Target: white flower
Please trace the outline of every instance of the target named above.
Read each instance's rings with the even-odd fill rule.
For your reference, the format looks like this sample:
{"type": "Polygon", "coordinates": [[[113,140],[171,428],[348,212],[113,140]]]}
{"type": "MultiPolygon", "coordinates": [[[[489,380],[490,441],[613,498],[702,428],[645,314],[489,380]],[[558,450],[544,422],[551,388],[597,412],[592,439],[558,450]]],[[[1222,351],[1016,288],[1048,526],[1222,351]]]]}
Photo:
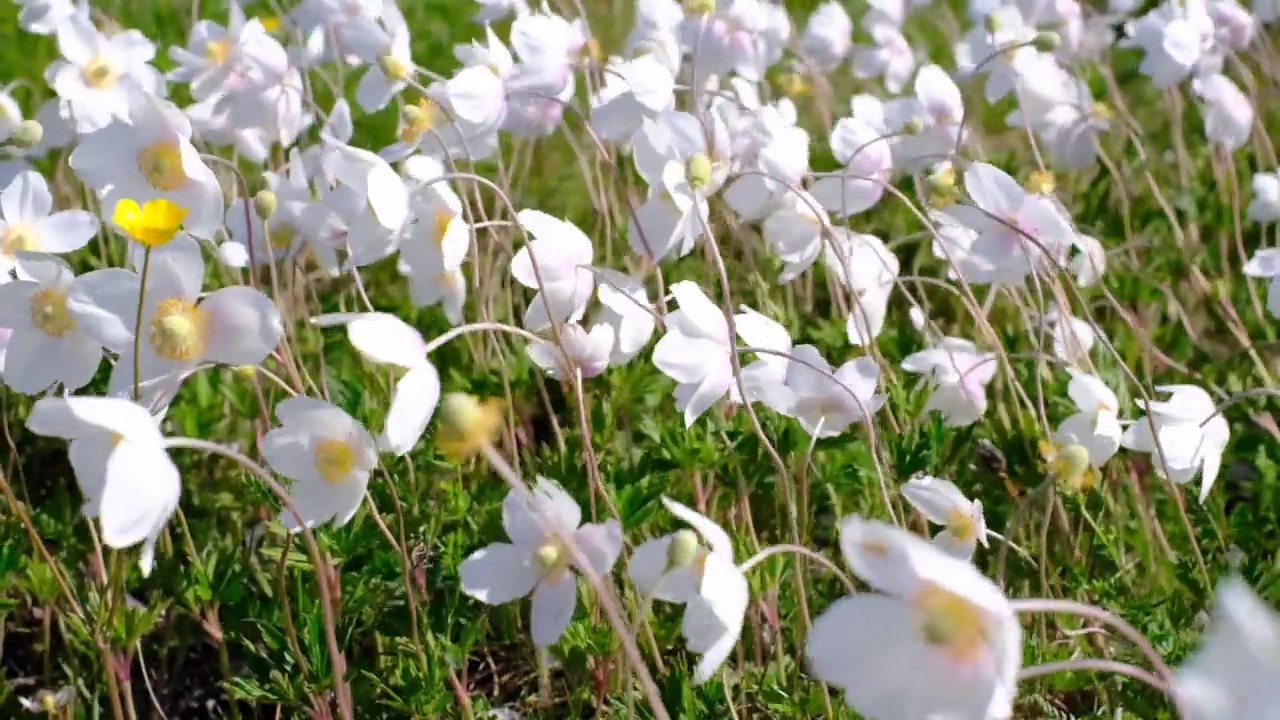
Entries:
{"type": "Polygon", "coordinates": [[[614,331],[611,325],[598,322],[588,333],[578,324],[563,325],[560,329],[560,337],[563,350],[550,341],[540,341],[526,346],[526,352],[532,361],[554,379],[568,381],[577,372],[583,379],[598,376],[607,368],[614,343],[614,331]]]}
{"type": "Polygon", "coordinates": [[[903,360],[901,367],[908,372],[923,374],[933,381],[934,387],[924,411],[936,410],[941,413],[947,426],[960,427],[974,423],[984,414],[988,403],[985,387],[995,375],[997,369],[995,353],[979,353],[972,342],[962,339],[947,336],[934,348],[912,354],[903,360]]]}
{"type": "Polygon", "coordinates": [[[324,138],[325,152],[323,161],[325,170],[340,183],[358,194],[361,199],[366,201],[374,217],[385,228],[392,231],[400,230],[409,215],[409,193],[404,181],[386,161],[373,153],[347,144],[333,138],[324,138]]]}
{"type": "Polygon", "coordinates": [[[776,410],[797,420],[808,434],[818,438],[834,437],[843,434],[850,424],[867,419],[883,405],[887,396],[875,393],[879,377],[879,368],[873,359],[866,357],[850,360],[837,369],[832,367],[813,345],[799,345],[792,348],[787,364],[784,384],[761,388],[762,400],[776,410]]]}
{"type": "Polygon", "coordinates": [[[706,232],[709,221],[708,198],[720,189],[729,172],[730,148],[727,127],[717,114],[695,116],[685,112],[668,111],[652,119],[645,119],[634,138],[633,154],[637,170],[650,188],[650,198],[646,204],[661,203],[669,215],[674,214],[675,223],[645,222],[647,215],[637,210],[641,226],[630,239],[633,251],[659,261],[678,246],[682,256],[691,250],[696,239],[706,232]],[[649,248],[640,242],[637,232],[643,232],[649,248]]]}
{"type": "Polygon", "coordinates": [[[535,332],[549,328],[554,323],[574,323],[581,319],[595,287],[595,279],[590,267],[593,256],[593,247],[589,238],[573,224],[539,211],[526,209],[518,213],[517,220],[533,239],[519,250],[511,261],[510,272],[521,285],[538,291],[529,303],[524,318],[524,327],[535,332]]]}
{"type": "Polygon", "coordinates": [[[837,280],[854,294],[854,305],[846,322],[846,331],[850,343],[856,346],[870,345],[883,329],[890,293],[901,269],[899,261],[879,238],[838,228],[831,242],[824,246],[824,264],[837,280]]]}
{"type": "Polygon", "coordinates": [[[848,56],[852,45],[852,21],[840,3],[833,0],[826,0],[809,17],[799,40],[800,51],[820,72],[830,73],[848,56]]]}
{"type": "Polygon", "coordinates": [[[255,45],[267,38],[260,20],[247,20],[239,3],[233,0],[229,4],[229,17],[226,29],[211,20],[199,20],[192,27],[186,48],[171,46],[168,51],[169,57],[179,65],[167,75],[168,81],[189,83],[192,97],[198,101],[220,98],[223,94],[241,89],[249,82],[249,75],[252,69],[247,55],[253,52],[255,45]]]}
{"type": "Polygon", "coordinates": [[[1196,0],[1184,3],[1166,2],[1142,16],[1126,24],[1124,36],[1118,43],[1119,47],[1139,47],[1145,52],[1138,71],[1149,76],[1156,87],[1162,89],[1173,87],[1184,80],[1204,59],[1213,42],[1214,24],[1207,12],[1203,1],[1196,0]]]}
{"type": "MultiPolygon", "coordinates": [[[[1258,251],[1245,265],[1243,269],[1244,274],[1250,277],[1269,279],[1266,304],[1268,312],[1275,317],[1280,317],[1280,248],[1266,248],[1258,251]]],[[[1279,213],[1276,219],[1280,219],[1279,213]]]]}
{"type": "Polygon", "coordinates": [[[76,12],[57,26],[58,46],[63,58],[52,63],[46,71],[46,79],[66,105],[76,132],[88,133],[105,127],[114,121],[129,122],[132,116],[131,104],[140,96],[162,95],[164,90],[163,77],[149,64],[155,54],[155,45],[137,30],[119,32],[108,38],[94,27],[87,13],[76,12]]]}
{"type": "Polygon", "coordinates": [[[933,537],[933,543],[949,554],[963,560],[970,560],[978,543],[987,546],[987,532],[981,500],[968,500],[955,484],[947,480],[925,475],[920,475],[911,479],[900,488],[903,495],[911,505],[932,523],[942,525],[944,529],[933,537]]]}
{"type": "Polygon", "coordinates": [[[762,234],[765,241],[785,265],[777,281],[780,285],[788,283],[813,264],[822,253],[828,237],[835,235],[826,212],[814,197],[803,191],[788,193],[778,201],[779,208],[766,218],[762,226],[762,234]]]}
{"type": "Polygon", "coordinates": [[[17,253],[21,251],[60,254],[69,253],[84,247],[98,230],[98,222],[92,214],[81,210],[69,210],[50,213],[54,202],[44,177],[35,171],[25,170],[16,175],[0,193],[0,284],[7,282],[7,273],[15,267],[17,253]]]}
{"type": "Polygon", "coordinates": [[[383,109],[412,80],[416,70],[410,51],[411,40],[408,27],[396,3],[383,4],[383,11],[379,22],[364,17],[358,18],[341,28],[343,44],[369,66],[361,78],[356,91],[357,103],[367,112],[373,113],[383,109]]]}
{"type": "Polygon", "coordinates": [[[674,107],[674,78],[668,69],[652,54],[646,54],[629,61],[610,63],[604,70],[604,85],[592,100],[590,119],[592,127],[602,140],[619,141],[629,139],[640,127],[645,119],[656,117],[674,107]]]}
{"type": "Polygon", "coordinates": [[[1213,614],[1200,648],[1176,669],[1171,685],[1187,720],[1231,720],[1268,717],[1280,703],[1280,660],[1275,651],[1280,645],[1280,617],[1241,578],[1231,577],[1219,583],[1213,614]]]}
{"type": "Polygon", "coordinates": [[[1212,142],[1220,144],[1228,151],[1235,151],[1247,142],[1252,131],[1254,111],[1251,101],[1228,77],[1219,74],[1196,78],[1192,83],[1192,89],[1205,105],[1204,120],[1206,137],[1212,142]]]}
{"type": "Polygon", "coordinates": [[[77,11],[71,0],[17,0],[17,4],[22,6],[18,19],[19,25],[26,31],[34,34],[45,35],[52,34],[77,11]]]}
{"type": "Polygon", "coordinates": [[[622,550],[622,531],[618,521],[611,519],[602,524],[581,524],[581,508],[556,482],[539,476],[532,490],[512,489],[503,502],[503,526],[512,543],[493,543],[471,555],[458,568],[464,593],[489,605],[508,603],[532,593],[531,626],[533,641],[544,648],[558,640],[570,623],[576,606],[576,582],[571,568],[577,567],[569,542],[586,558],[592,572],[601,576],[607,575],[622,550]]]}
{"type": "Polygon", "coordinates": [[[279,515],[282,524],[290,533],[331,521],[341,527],[355,514],[366,490],[370,474],[377,461],[376,442],[369,432],[340,408],[325,401],[304,396],[293,396],[276,405],[275,413],[281,424],[267,433],[262,442],[262,454],[272,469],[293,481],[289,494],[298,516],[286,506],[279,515]]]}
{"type": "Polygon", "coordinates": [[[1227,421],[1217,410],[1213,399],[1205,390],[1193,385],[1166,385],[1154,387],[1156,391],[1172,393],[1167,401],[1137,401],[1147,412],[1147,416],[1139,419],[1125,431],[1120,444],[1130,450],[1152,454],[1156,472],[1177,484],[1186,484],[1199,473],[1202,477],[1199,498],[1202,503],[1206,499],[1218,474],[1230,431],[1227,421]]]}
{"type": "Polygon", "coordinates": [[[20,254],[18,266],[23,279],[0,286],[0,325],[13,331],[7,343],[4,383],[14,390],[28,395],[40,394],[60,382],[69,393],[87,385],[96,372],[102,358],[102,346],[81,330],[74,314],[68,307],[68,295],[76,288],[76,276],[66,263],[52,256],[25,252],[20,254]]]}
{"type": "Polygon", "coordinates": [[[1254,174],[1252,181],[1253,196],[1247,208],[1247,215],[1250,220],[1262,223],[1270,223],[1280,219],[1280,171],[1259,173],[1254,174]]]}
{"type": "MultiPolygon", "coordinates": [[[[141,374],[136,380],[143,404],[169,399],[185,377],[204,361],[236,366],[260,364],[276,346],[284,332],[279,313],[268,297],[250,286],[229,286],[200,297],[205,270],[199,247],[192,239],[180,237],[152,251],[143,298],[140,352],[136,361],[141,374]]],[[[90,281],[83,291],[83,298],[71,297],[78,321],[86,316],[90,308],[99,308],[90,321],[80,320],[85,332],[104,346],[120,354],[111,376],[111,394],[132,395],[135,387],[134,331],[138,315],[140,277],[128,271],[114,268],[87,273],[80,281],[90,281]]]]}
{"type": "Polygon", "coordinates": [[[1121,443],[1122,430],[1117,415],[1119,403],[1114,393],[1100,378],[1069,368],[1072,378],[1068,386],[1068,395],[1078,411],[1060,424],[1053,438],[1062,446],[1078,445],[1087,449],[1090,464],[1096,468],[1102,467],[1117,451],[1121,443]]]}
{"type": "Polygon", "coordinates": [[[955,205],[944,210],[946,214],[976,233],[959,268],[969,282],[1015,284],[1024,280],[1027,274],[1056,268],[1064,263],[1077,235],[1053,199],[1039,194],[1028,193],[1009,175],[987,163],[974,163],[965,169],[964,186],[975,206],[955,205]]]}
{"type": "Polygon", "coordinates": [[[1090,322],[1071,315],[1066,311],[1054,306],[1044,318],[1049,323],[1054,356],[1071,365],[1085,365],[1096,339],[1096,334],[1090,322]]]}
{"type": "Polygon", "coordinates": [[[874,45],[860,48],[855,52],[853,67],[855,76],[861,78],[874,78],[883,76],[886,89],[895,94],[902,90],[916,66],[914,51],[898,27],[883,22],[872,26],[869,31],[874,45]]]}
{"type": "Polygon", "coordinates": [[[681,630],[690,650],[702,655],[695,669],[694,682],[699,684],[711,678],[728,657],[739,638],[749,601],[749,588],[746,578],[735,564],[732,543],[726,532],[710,518],[664,496],[662,501],[667,510],[693,528],[697,535],[686,530],[649,540],[636,547],[628,567],[628,574],[641,592],[659,600],[687,605],[681,630]]]}
{"type": "Polygon", "coordinates": [[[101,193],[103,216],[110,218],[118,199],[129,198],[141,204],[151,199],[164,198],[187,210],[184,229],[198,238],[211,238],[224,219],[223,194],[217,178],[191,143],[192,131],[190,122],[175,105],[167,101],[136,94],[129,106],[129,122],[115,120],[105,127],[84,136],[69,158],[70,165],[84,183],[101,193]]]}
{"type": "Polygon", "coordinates": [[[812,196],[827,210],[838,217],[844,217],[866,211],[878,203],[885,191],[893,165],[892,147],[883,137],[886,132],[857,117],[839,119],[831,133],[830,144],[834,157],[845,166],[838,174],[821,177],[811,187],[812,196]]]}
{"type": "Polygon", "coordinates": [[[139,564],[144,576],[149,575],[154,565],[154,550],[159,534],[177,506],[180,494],[179,472],[165,450],[163,438],[152,416],[142,407],[124,399],[73,396],[42,398],[36,402],[27,418],[27,427],[34,433],[73,441],[110,442],[113,446],[106,460],[104,473],[100,477],[76,475],[86,496],[86,510],[92,512],[95,505],[102,532],[102,541],[109,547],[120,549],[143,543],[139,564]]]}
{"type": "Polygon", "coordinates": [[[604,268],[595,268],[594,272],[598,275],[597,297],[603,308],[599,319],[613,327],[616,342],[609,360],[615,365],[624,364],[639,354],[651,338],[656,326],[655,310],[643,283],[629,275],[604,268]]]}
{"type": "Polygon", "coordinates": [[[814,621],[808,635],[806,655],[813,676],[844,690],[846,703],[868,720],[935,720],[942,718],[977,720],[1010,717],[1022,655],[1021,629],[1014,611],[998,587],[967,562],[948,555],[935,546],[905,530],[881,522],[849,517],[840,526],[841,549],[849,566],[861,578],[883,594],[860,593],[839,600],[814,621]]]}
{"type": "MultiPolygon", "coordinates": [[[[677,409],[683,412],[686,426],[691,426],[696,419],[732,389],[732,400],[740,401],[734,379],[728,325],[724,312],[711,301],[696,283],[682,280],[672,285],[670,290],[680,308],[666,316],[666,332],[653,349],[653,362],[660,371],[677,382],[675,394],[677,409]]],[[[735,316],[735,327],[740,340],[744,345],[786,352],[790,348],[790,339],[781,325],[757,312],[744,312],[735,316]]],[[[752,398],[754,388],[763,388],[771,381],[781,381],[786,367],[785,358],[769,357],[743,369],[743,384],[752,398]]]]}

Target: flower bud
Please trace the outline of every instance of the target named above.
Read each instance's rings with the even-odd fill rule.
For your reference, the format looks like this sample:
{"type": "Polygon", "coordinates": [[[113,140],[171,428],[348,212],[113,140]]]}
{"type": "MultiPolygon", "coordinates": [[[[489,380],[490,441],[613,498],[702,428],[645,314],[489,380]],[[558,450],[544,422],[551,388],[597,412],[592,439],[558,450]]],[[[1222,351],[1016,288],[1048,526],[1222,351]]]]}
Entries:
{"type": "Polygon", "coordinates": [[[1033,46],[1041,52],[1052,52],[1060,46],[1061,42],[1061,38],[1058,33],[1051,31],[1041,31],[1035,37],[1033,41],[1033,46]]]}
{"type": "Polygon", "coordinates": [[[986,30],[990,33],[995,33],[1000,31],[1003,24],[997,14],[991,13],[986,16],[984,23],[986,30]]]}
{"type": "Polygon", "coordinates": [[[668,568],[681,568],[689,566],[696,560],[699,543],[696,533],[688,529],[682,529],[673,534],[667,553],[668,568]]]}
{"type": "Polygon", "coordinates": [[[245,379],[251,379],[255,377],[257,373],[257,366],[248,364],[236,366],[233,369],[234,374],[239,377],[245,379]]]}
{"type": "Polygon", "coordinates": [[[499,404],[493,400],[483,402],[474,396],[464,393],[455,392],[445,395],[440,404],[441,427],[435,438],[437,445],[448,455],[456,459],[465,459],[471,457],[491,442],[501,428],[502,416],[499,404]]]}
{"type": "Polygon", "coordinates": [[[28,149],[40,143],[43,138],[43,127],[37,120],[26,120],[19,124],[12,134],[11,139],[14,146],[23,149],[28,149]]]}
{"type": "Polygon", "coordinates": [[[263,220],[267,220],[275,213],[278,203],[275,193],[269,190],[265,189],[260,191],[255,195],[253,200],[255,211],[258,217],[263,220]]]}
{"type": "Polygon", "coordinates": [[[1076,491],[1087,489],[1092,485],[1094,478],[1087,449],[1078,444],[1071,444],[1059,448],[1054,452],[1049,462],[1048,475],[1057,485],[1065,490],[1076,491]]]}

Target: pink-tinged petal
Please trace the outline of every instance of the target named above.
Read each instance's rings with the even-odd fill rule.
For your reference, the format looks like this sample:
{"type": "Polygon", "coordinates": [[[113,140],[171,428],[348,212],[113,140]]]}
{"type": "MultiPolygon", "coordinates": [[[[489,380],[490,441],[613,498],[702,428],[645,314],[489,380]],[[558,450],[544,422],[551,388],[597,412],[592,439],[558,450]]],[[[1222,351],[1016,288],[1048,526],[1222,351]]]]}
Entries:
{"type": "Polygon", "coordinates": [[[530,550],[505,543],[493,543],[469,556],[458,568],[463,590],[468,596],[490,605],[503,604],[528,595],[538,581],[539,571],[531,556],[530,550]]]}
{"type": "Polygon", "coordinates": [[[598,576],[607,576],[621,553],[623,541],[621,524],[615,519],[611,519],[601,523],[588,523],[581,526],[574,534],[574,542],[586,558],[592,569],[598,576]]]}
{"type": "Polygon", "coordinates": [[[551,645],[561,637],[571,621],[576,607],[576,580],[572,573],[565,571],[545,579],[534,587],[531,608],[531,632],[535,644],[544,647],[551,645]]]}
{"type": "Polygon", "coordinates": [[[1025,192],[1012,177],[992,165],[985,163],[973,163],[965,170],[964,183],[966,191],[977,207],[999,218],[1006,219],[1013,218],[1024,202],[1025,192]]]}
{"type": "Polygon", "coordinates": [[[279,313],[268,297],[256,289],[245,286],[234,286],[218,290],[209,295],[198,307],[207,315],[207,328],[205,357],[210,361],[232,365],[256,365],[261,363],[278,344],[284,332],[279,313]]]}

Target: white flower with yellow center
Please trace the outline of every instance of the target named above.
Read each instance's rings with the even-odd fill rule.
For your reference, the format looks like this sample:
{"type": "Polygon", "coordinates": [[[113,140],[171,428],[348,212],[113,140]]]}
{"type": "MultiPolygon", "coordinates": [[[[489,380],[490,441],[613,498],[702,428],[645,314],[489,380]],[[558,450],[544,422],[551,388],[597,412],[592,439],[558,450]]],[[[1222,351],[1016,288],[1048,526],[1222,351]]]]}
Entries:
{"type": "Polygon", "coordinates": [[[539,477],[532,490],[512,490],[503,502],[503,526],[511,542],[491,544],[473,553],[458,568],[464,593],[489,605],[508,603],[532,593],[531,626],[533,641],[540,646],[547,646],[559,639],[571,621],[576,605],[575,565],[569,543],[579,551],[596,575],[606,576],[622,550],[621,524],[612,519],[600,524],[581,524],[581,510],[576,501],[555,481],[539,477]]]}
{"type": "Polygon", "coordinates": [[[1068,386],[1068,395],[1078,411],[1060,424],[1053,438],[1062,447],[1078,445],[1088,453],[1088,464],[1094,468],[1100,468],[1115,454],[1120,446],[1123,432],[1118,417],[1119,402],[1113,391],[1099,378],[1071,368],[1069,372],[1072,378],[1068,386]]]}
{"type": "Polygon", "coordinates": [[[950,481],[922,474],[911,479],[901,487],[902,494],[912,506],[934,524],[942,525],[944,529],[934,536],[934,543],[950,555],[966,560],[971,558],[978,544],[987,545],[987,533],[982,504],[977,500],[971,501],[950,481]]]}
{"type": "Polygon", "coordinates": [[[139,564],[144,577],[153,569],[155,544],[168,519],[177,507],[181,488],[178,470],[167,454],[156,420],[143,407],[121,398],[71,396],[42,398],[35,403],[26,421],[27,427],[35,434],[71,440],[73,467],[86,498],[85,514],[99,519],[103,543],[109,547],[122,549],[143,543],[139,564]],[[99,461],[91,475],[81,472],[90,458],[99,461]]]}
{"type": "Polygon", "coordinates": [[[155,45],[137,30],[122,31],[107,38],[94,27],[87,13],[75,13],[57,27],[57,41],[63,58],[54,62],[46,73],[55,92],[69,106],[71,122],[77,132],[88,133],[105,127],[114,121],[128,122],[130,116],[130,104],[136,96],[164,95],[163,77],[149,64],[155,55],[155,45]]]}
{"type": "Polygon", "coordinates": [[[7,282],[7,273],[15,266],[17,253],[25,251],[58,254],[69,253],[84,247],[97,231],[98,222],[91,213],[80,210],[69,210],[52,213],[53,199],[44,177],[33,170],[25,170],[18,173],[0,193],[0,284],[7,282]]]}
{"type": "Polygon", "coordinates": [[[381,17],[378,21],[363,17],[355,19],[341,29],[341,37],[344,47],[354,53],[369,66],[358,85],[356,93],[357,103],[367,112],[377,112],[383,108],[413,80],[416,68],[410,53],[411,38],[404,17],[393,2],[384,5],[381,17]]]}
{"type": "Polygon", "coordinates": [[[839,532],[845,559],[855,574],[881,593],[858,593],[839,600],[816,619],[808,634],[806,653],[812,675],[843,690],[846,703],[867,720],[933,720],[945,718],[981,720],[1010,717],[1022,655],[1021,629],[1012,607],[998,587],[965,561],[950,556],[936,546],[897,526],[852,516],[843,521],[839,532]]]}
{"type": "Polygon", "coordinates": [[[68,306],[68,295],[76,283],[76,276],[64,261],[49,255],[19,252],[18,267],[23,279],[0,286],[0,326],[12,329],[6,352],[4,383],[17,392],[30,395],[38,394],[60,383],[67,391],[74,391],[89,383],[96,372],[102,357],[102,346],[83,332],[68,306]]]}
{"type": "Polygon", "coordinates": [[[260,364],[276,346],[283,333],[280,316],[268,296],[249,286],[230,286],[200,297],[205,268],[197,242],[181,235],[168,244],[152,250],[143,296],[139,341],[133,337],[138,315],[139,279],[136,274],[115,267],[86,274],[87,287],[72,300],[77,308],[86,306],[99,308],[84,331],[120,356],[111,376],[110,387],[112,394],[132,397],[135,387],[135,343],[140,353],[136,356],[140,401],[150,406],[157,401],[170,399],[186,376],[204,362],[236,366],[260,364]]]}
{"type": "Polygon", "coordinates": [[[291,509],[281,508],[280,521],[287,530],[293,532],[331,521],[337,526],[345,525],[355,513],[365,493],[370,474],[377,462],[377,450],[374,438],[364,427],[340,408],[328,402],[303,396],[294,396],[283,401],[274,408],[281,425],[268,432],[262,443],[263,455],[272,469],[291,480],[290,499],[301,517],[301,525],[291,509]]]}
{"type": "Polygon", "coordinates": [[[85,136],[71,154],[69,163],[84,183],[102,194],[102,206],[108,213],[120,198],[130,198],[141,204],[156,198],[165,198],[188,211],[183,228],[195,237],[208,238],[222,225],[224,214],[222,191],[217,178],[191,143],[192,131],[189,119],[172,102],[137,94],[129,104],[129,122],[117,121],[85,136]]]}
{"type": "Polygon", "coordinates": [[[709,518],[663,496],[662,501],[667,510],[693,528],[649,540],[636,547],[628,567],[628,573],[641,592],[659,600],[687,605],[681,629],[690,650],[702,655],[695,669],[694,680],[698,683],[707,681],[725,661],[738,640],[749,601],[749,588],[745,577],[735,564],[731,539],[722,528],[709,518]]]}

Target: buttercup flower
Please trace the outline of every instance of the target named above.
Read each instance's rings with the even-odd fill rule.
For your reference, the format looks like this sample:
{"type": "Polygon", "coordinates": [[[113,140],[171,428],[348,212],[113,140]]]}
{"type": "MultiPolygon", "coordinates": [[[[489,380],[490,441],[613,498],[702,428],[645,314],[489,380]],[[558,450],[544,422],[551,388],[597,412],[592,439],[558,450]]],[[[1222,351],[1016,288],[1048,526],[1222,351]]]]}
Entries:
{"type": "Polygon", "coordinates": [[[117,201],[112,217],[112,222],[119,227],[132,239],[149,248],[163,245],[173,240],[187,215],[187,210],[163,198],[148,201],[141,206],[133,199],[125,198],[117,201]]]}

